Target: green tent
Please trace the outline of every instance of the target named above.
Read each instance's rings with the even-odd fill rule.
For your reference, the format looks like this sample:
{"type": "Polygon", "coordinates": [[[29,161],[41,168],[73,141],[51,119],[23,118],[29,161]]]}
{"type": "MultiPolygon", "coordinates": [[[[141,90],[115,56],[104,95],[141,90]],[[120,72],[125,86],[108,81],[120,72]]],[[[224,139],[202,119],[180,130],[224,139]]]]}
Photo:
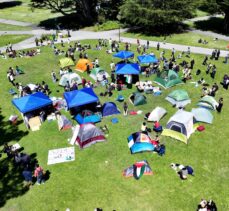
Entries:
{"type": "Polygon", "coordinates": [[[154,81],[156,83],[160,85],[164,88],[169,88],[178,84],[184,83],[181,81],[183,80],[181,80],[176,72],[172,70],[165,70],[159,73],[158,74],[154,81]]]}
{"type": "Polygon", "coordinates": [[[207,96],[202,97],[199,101],[197,105],[200,107],[203,107],[208,109],[215,110],[218,105],[218,103],[215,99],[214,97],[206,95],[207,96]]]}
{"type": "Polygon", "coordinates": [[[66,58],[68,57],[60,59],[59,63],[61,68],[69,67],[70,66],[74,66],[75,65],[72,59],[70,58],[66,58]]]}
{"type": "Polygon", "coordinates": [[[140,93],[136,92],[132,94],[129,98],[130,102],[135,106],[142,105],[147,103],[146,101],[146,97],[140,93]]]}
{"type": "Polygon", "coordinates": [[[99,67],[98,68],[94,68],[91,70],[90,77],[94,79],[96,81],[103,81],[103,79],[104,75],[107,79],[109,76],[109,74],[105,71],[99,67]]]}

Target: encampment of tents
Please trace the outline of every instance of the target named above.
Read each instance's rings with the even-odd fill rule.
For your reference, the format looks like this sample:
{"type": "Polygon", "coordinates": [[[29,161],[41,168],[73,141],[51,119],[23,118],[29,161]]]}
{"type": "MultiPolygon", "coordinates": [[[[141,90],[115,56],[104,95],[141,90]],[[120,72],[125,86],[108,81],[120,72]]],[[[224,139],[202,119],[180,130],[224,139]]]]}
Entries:
{"type": "Polygon", "coordinates": [[[194,131],[194,127],[193,122],[194,124],[194,118],[193,113],[182,110],[178,110],[169,120],[166,126],[166,129],[164,129],[161,135],[168,136],[169,136],[176,139],[181,141],[187,144],[189,138],[194,131]]]}
{"type": "Polygon", "coordinates": [[[87,104],[98,102],[99,98],[97,96],[94,92],[92,88],[84,88],[80,90],[69,91],[71,92],[66,92],[64,93],[64,97],[66,101],[68,108],[71,108],[81,106],[87,104]]]}
{"type": "Polygon", "coordinates": [[[191,103],[191,101],[187,92],[184,90],[178,89],[180,90],[175,90],[170,93],[165,99],[171,103],[172,105],[177,107],[178,108],[182,108],[186,106],[187,104],[191,103]]]}
{"type": "Polygon", "coordinates": [[[81,84],[82,83],[82,79],[81,78],[78,74],[74,73],[66,73],[68,74],[64,74],[61,78],[59,82],[60,87],[61,86],[65,86],[67,85],[67,81],[69,81],[70,87],[75,81],[77,84],[81,84]]]}
{"type": "Polygon", "coordinates": [[[138,92],[134,92],[136,93],[131,94],[129,98],[130,102],[135,106],[142,105],[147,103],[146,98],[145,96],[138,92]]]}
{"type": "Polygon", "coordinates": [[[134,57],[134,53],[129,51],[120,51],[118,52],[112,56],[115,57],[122,59],[126,59],[134,57]]]}
{"type": "Polygon", "coordinates": [[[139,132],[138,132],[131,134],[128,138],[128,147],[129,147],[132,154],[147,151],[154,151],[154,146],[151,142],[151,138],[147,135],[145,133],[139,132]]]}
{"type": "Polygon", "coordinates": [[[92,123],[88,123],[84,124],[78,125],[74,128],[73,135],[70,141],[71,144],[78,144],[81,149],[84,148],[88,147],[98,142],[102,142],[106,141],[104,133],[92,123]]]}
{"type": "Polygon", "coordinates": [[[218,103],[215,99],[214,97],[206,95],[207,96],[202,97],[199,101],[197,105],[200,107],[206,108],[208,109],[215,110],[218,105],[218,103]]]}
{"type": "Polygon", "coordinates": [[[190,111],[193,113],[195,121],[200,122],[204,122],[210,124],[212,124],[213,120],[213,116],[209,110],[204,108],[203,108],[199,107],[201,108],[194,108],[190,111]]]}
{"type": "Polygon", "coordinates": [[[107,102],[103,104],[102,111],[102,116],[105,117],[103,116],[108,116],[116,114],[120,114],[120,112],[117,107],[115,103],[111,102],[107,102]]]}
{"type": "Polygon", "coordinates": [[[150,114],[148,117],[147,121],[154,121],[152,122],[156,121],[159,121],[167,112],[164,108],[160,107],[156,107],[150,114]]]}
{"type": "Polygon", "coordinates": [[[102,68],[98,67],[99,68],[94,68],[91,70],[90,77],[94,80],[100,82],[104,80],[104,75],[106,79],[107,78],[109,77],[109,74],[104,70],[102,68]]]}
{"type": "Polygon", "coordinates": [[[77,71],[84,72],[87,70],[87,66],[88,64],[91,70],[93,67],[93,65],[90,60],[86,59],[79,59],[79,61],[77,63],[75,68],[77,71]]]}
{"type": "Polygon", "coordinates": [[[157,74],[157,76],[154,80],[154,82],[160,85],[164,88],[169,88],[178,84],[182,84],[183,83],[182,80],[181,80],[176,72],[172,70],[165,70],[157,74]]]}
{"type": "Polygon", "coordinates": [[[70,58],[65,57],[65,58],[60,59],[59,62],[61,68],[65,68],[67,67],[74,66],[75,65],[72,59],[70,58]]]}
{"type": "Polygon", "coordinates": [[[142,160],[144,161],[140,161],[135,163],[134,164],[123,171],[123,176],[128,177],[126,178],[130,177],[134,177],[135,179],[139,179],[142,177],[140,176],[147,175],[153,175],[153,173],[151,167],[150,167],[148,162],[146,160],[142,160]]]}

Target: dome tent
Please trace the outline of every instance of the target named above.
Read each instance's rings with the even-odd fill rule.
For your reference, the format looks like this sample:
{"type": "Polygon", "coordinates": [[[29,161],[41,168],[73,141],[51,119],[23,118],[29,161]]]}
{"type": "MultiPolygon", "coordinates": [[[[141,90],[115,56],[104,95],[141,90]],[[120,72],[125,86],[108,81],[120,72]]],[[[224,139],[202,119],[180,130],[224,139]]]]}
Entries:
{"type": "Polygon", "coordinates": [[[149,115],[147,121],[154,121],[152,122],[159,121],[167,112],[164,108],[160,107],[156,107],[149,115]]]}
{"type": "Polygon", "coordinates": [[[129,99],[131,103],[135,106],[142,105],[147,103],[146,98],[145,96],[138,92],[133,93],[132,95],[130,95],[129,99]]]}
{"type": "Polygon", "coordinates": [[[120,114],[120,112],[117,107],[115,103],[111,102],[107,102],[103,105],[102,110],[102,116],[108,116],[116,114],[120,114]]]}
{"type": "Polygon", "coordinates": [[[85,72],[87,69],[87,63],[89,66],[91,70],[93,67],[93,65],[90,60],[86,59],[79,59],[79,60],[76,65],[75,69],[80,72],[85,72]]]}
{"type": "Polygon", "coordinates": [[[60,87],[61,86],[65,86],[67,85],[67,81],[69,81],[69,84],[72,85],[74,81],[78,84],[81,84],[82,83],[82,79],[81,78],[78,74],[74,73],[66,73],[68,74],[64,74],[61,78],[59,82],[60,87]]]}
{"type": "Polygon", "coordinates": [[[91,71],[90,76],[93,80],[98,81],[100,82],[104,80],[104,75],[107,79],[109,76],[109,74],[104,70],[99,67],[97,68],[93,68],[91,71]]]}

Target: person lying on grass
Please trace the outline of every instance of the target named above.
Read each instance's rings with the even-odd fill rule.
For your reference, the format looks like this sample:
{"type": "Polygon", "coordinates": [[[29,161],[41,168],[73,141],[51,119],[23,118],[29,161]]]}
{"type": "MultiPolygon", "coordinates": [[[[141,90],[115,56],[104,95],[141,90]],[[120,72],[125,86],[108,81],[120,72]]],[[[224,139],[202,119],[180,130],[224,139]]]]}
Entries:
{"type": "Polygon", "coordinates": [[[173,163],[171,163],[170,166],[172,169],[176,171],[179,176],[182,180],[186,180],[188,175],[188,174],[194,176],[194,171],[192,167],[190,166],[185,166],[181,164],[173,163]]]}

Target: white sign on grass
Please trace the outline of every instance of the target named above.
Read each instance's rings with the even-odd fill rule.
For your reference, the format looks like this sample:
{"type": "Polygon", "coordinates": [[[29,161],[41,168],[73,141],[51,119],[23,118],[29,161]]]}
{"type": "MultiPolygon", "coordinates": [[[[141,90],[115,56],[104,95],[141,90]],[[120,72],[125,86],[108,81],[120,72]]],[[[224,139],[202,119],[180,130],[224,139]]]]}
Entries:
{"type": "Polygon", "coordinates": [[[48,157],[48,165],[59,163],[67,162],[72,161],[76,160],[75,159],[75,148],[73,147],[66,147],[68,148],[63,148],[51,150],[49,150],[48,157]]]}

